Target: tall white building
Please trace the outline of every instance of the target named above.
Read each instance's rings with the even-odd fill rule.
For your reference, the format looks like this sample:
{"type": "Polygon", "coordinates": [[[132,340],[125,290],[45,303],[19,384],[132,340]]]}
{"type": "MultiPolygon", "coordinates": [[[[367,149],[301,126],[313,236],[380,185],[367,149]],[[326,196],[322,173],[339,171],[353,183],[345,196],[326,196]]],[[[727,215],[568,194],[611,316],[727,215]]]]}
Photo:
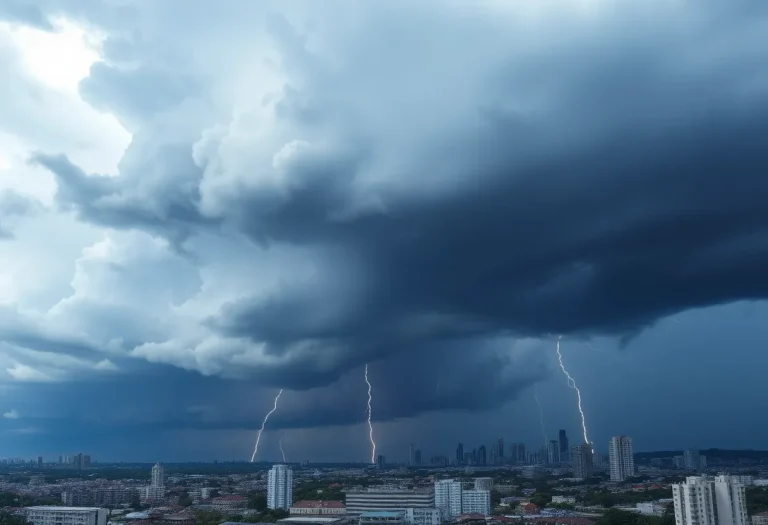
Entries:
{"type": "Polygon", "coordinates": [[[688,477],[684,483],[673,485],[673,494],[676,525],[749,525],[749,521],[747,516],[744,485],[729,476],[718,476],[714,479],[705,477],[688,477]]]}
{"type": "Polygon", "coordinates": [[[611,481],[623,481],[635,475],[632,441],[631,437],[624,436],[615,436],[610,439],[609,447],[610,477],[611,481]]]}
{"type": "Polygon", "coordinates": [[[461,505],[461,512],[464,514],[481,514],[488,517],[491,513],[491,495],[490,491],[484,490],[465,490],[462,492],[461,505]]]}
{"type": "Polygon", "coordinates": [[[283,509],[287,510],[291,508],[292,503],[293,474],[291,469],[288,465],[278,464],[273,466],[268,475],[267,493],[267,505],[269,509],[283,509]]]}
{"type": "Polygon", "coordinates": [[[449,520],[462,514],[462,482],[455,480],[440,480],[435,483],[435,490],[434,494],[435,502],[435,507],[440,510],[444,520],[449,520]]]}
{"type": "Polygon", "coordinates": [[[151,482],[149,486],[145,488],[145,501],[155,502],[163,500],[165,496],[164,479],[164,468],[160,463],[156,463],[152,468],[151,473],[151,482]]]}
{"type": "Polygon", "coordinates": [[[34,506],[24,508],[25,515],[28,522],[33,525],[106,525],[108,510],[103,508],[73,507],[47,506],[34,506]]]}
{"type": "Polygon", "coordinates": [[[158,463],[153,466],[151,473],[151,486],[157,488],[164,488],[164,470],[163,466],[159,463],[158,463]]]}

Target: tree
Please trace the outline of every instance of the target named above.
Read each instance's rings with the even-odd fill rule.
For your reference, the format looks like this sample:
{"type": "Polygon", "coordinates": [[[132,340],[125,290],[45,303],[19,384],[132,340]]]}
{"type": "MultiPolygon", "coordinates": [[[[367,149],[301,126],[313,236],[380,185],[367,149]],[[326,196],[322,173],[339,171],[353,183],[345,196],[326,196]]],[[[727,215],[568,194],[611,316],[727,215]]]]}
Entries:
{"type": "Polygon", "coordinates": [[[267,501],[265,493],[254,492],[247,493],[247,505],[249,509],[254,509],[260,511],[266,510],[267,506],[267,501]]]}
{"type": "Polygon", "coordinates": [[[13,515],[9,513],[4,511],[0,511],[0,525],[29,525],[26,519],[22,517],[13,515]]]}

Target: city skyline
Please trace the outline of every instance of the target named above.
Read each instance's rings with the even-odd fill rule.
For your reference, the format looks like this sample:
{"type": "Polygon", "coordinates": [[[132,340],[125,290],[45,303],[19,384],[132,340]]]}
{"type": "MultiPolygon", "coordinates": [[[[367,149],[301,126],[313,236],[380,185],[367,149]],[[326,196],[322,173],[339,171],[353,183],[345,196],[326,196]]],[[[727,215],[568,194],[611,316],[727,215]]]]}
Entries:
{"type": "Polygon", "coordinates": [[[662,0],[641,2],[513,1],[367,3],[318,5],[308,0],[229,1],[212,15],[206,0],[175,2],[0,1],[0,56],[8,81],[0,96],[0,455],[38,458],[84,449],[100,460],[178,461],[282,458],[320,461],[409,460],[408,443],[417,443],[425,456],[451,453],[458,441],[484,447],[488,459],[499,436],[537,448],[566,428],[570,447],[587,438],[601,451],[613,435],[632,435],[636,450],[768,449],[768,399],[761,390],[768,354],[760,350],[768,334],[767,159],[768,95],[761,82],[768,51],[755,44],[768,4],[750,1],[750,10],[715,0],[696,5],[662,0]],[[558,339],[564,363],[581,390],[572,390],[554,355],[558,339]],[[713,50],[713,29],[728,44],[713,50]],[[369,447],[368,415],[377,449],[369,447]],[[255,455],[256,434],[266,426],[255,455]]]}

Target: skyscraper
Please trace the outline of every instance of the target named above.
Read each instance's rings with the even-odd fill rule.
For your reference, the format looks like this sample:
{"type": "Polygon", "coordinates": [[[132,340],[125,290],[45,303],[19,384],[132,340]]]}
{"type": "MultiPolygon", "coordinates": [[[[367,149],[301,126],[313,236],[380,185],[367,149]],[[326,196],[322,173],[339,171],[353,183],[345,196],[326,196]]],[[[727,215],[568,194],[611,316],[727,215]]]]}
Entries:
{"type": "Polygon", "coordinates": [[[517,446],[517,455],[516,462],[521,464],[527,462],[527,458],[525,444],[523,443],[518,443],[517,446]]]}
{"type": "Polygon", "coordinates": [[[633,476],[635,472],[634,465],[632,438],[625,436],[616,436],[610,439],[609,447],[610,477],[611,481],[623,481],[633,476]]]}
{"type": "Polygon", "coordinates": [[[450,520],[462,514],[462,483],[456,480],[448,479],[435,482],[435,507],[440,509],[443,520],[450,520]]]}
{"type": "Polygon", "coordinates": [[[583,479],[591,478],[593,474],[593,460],[592,445],[588,443],[577,445],[571,448],[571,457],[574,473],[574,478],[583,479]]]}
{"type": "Polygon", "coordinates": [[[497,457],[502,458],[504,458],[504,442],[503,437],[499,437],[497,440],[497,457]]]}
{"type": "Polygon", "coordinates": [[[684,483],[673,485],[673,495],[676,525],[749,525],[746,508],[744,486],[729,476],[719,476],[713,479],[704,477],[688,477],[684,483]]]}
{"type": "Polygon", "coordinates": [[[414,463],[417,467],[422,465],[422,452],[419,448],[414,451],[414,463]]]}
{"type": "Polygon", "coordinates": [[[555,440],[551,440],[548,444],[547,451],[547,458],[546,463],[552,465],[560,463],[560,447],[559,442],[555,440]]]}
{"type": "Polygon", "coordinates": [[[563,462],[568,460],[569,448],[569,443],[568,439],[566,435],[566,429],[560,429],[558,438],[559,444],[560,458],[563,462]]]}
{"type": "Polygon", "coordinates": [[[413,443],[411,443],[409,447],[409,465],[414,466],[415,464],[415,449],[413,443]]]}
{"type": "Polygon", "coordinates": [[[153,467],[151,471],[151,487],[156,488],[164,488],[164,468],[160,463],[156,463],[153,467]]]}
{"type": "Polygon", "coordinates": [[[458,445],[456,451],[456,460],[457,464],[463,464],[464,460],[464,448],[462,443],[458,443],[458,445]]]}
{"type": "Polygon", "coordinates": [[[385,460],[383,455],[379,454],[376,458],[376,464],[378,469],[383,469],[385,465],[385,460]]]}
{"type": "Polygon", "coordinates": [[[482,466],[486,465],[486,447],[482,444],[478,449],[477,453],[476,462],[477,464],[482,466]]]}
{"type": "Polygon", "coordinates": [[[293,480],[292,471],[287,465],[281,464],[273,466],[269,472],[267,490],[268,488],[267,505],[269,509],[290,509],[292,505],[292,492],[293,480]]]}

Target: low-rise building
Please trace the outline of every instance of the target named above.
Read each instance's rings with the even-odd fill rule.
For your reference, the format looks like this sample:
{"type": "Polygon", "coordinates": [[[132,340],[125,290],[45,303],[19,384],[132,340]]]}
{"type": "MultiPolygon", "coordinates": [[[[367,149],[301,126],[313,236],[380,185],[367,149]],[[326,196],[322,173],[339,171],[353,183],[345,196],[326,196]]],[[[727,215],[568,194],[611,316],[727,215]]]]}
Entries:
{"type": "Polygon", "coordinates": [[[291,515],[313,515],[317,516],[326,515],[342,515],[346,514],[346,507],[342,501],[303,500],[301,500],[293,504],[289,511],[291,515]]]}
{"type": "Polygon", "coordinates": [[[52,506],[34,506],[24,508],[24,513],[27,520],[31,525],[106,525],[108,513],[108,509],[93,507],[74,507],[52,506]]]}
{"type": "Polygon", "coordinates": [[[768,525],[768,512],[762,512],[752,516],[752,525],[768,525]]]}
{"type": "Polygon", "coordinates": [[[405,512],[381,511],[367,511],[361,513],[359,517],[359,525],[404,525],[405,521],[405,512]]]}
{"type": "Polygon", "coordinates": [[[410,525],[440,525],[441,521],[441,513],[439,509],[433,508],[406,508],[405,521],[410,525]]]}
{"type": "Polygon", "coordinates": [[[230,512],[245,509],[247,505],[247,501],[244,496],[232,495],[228,495],[215,498],[211,500],[211,509],[221,512],[230,512]]]}

